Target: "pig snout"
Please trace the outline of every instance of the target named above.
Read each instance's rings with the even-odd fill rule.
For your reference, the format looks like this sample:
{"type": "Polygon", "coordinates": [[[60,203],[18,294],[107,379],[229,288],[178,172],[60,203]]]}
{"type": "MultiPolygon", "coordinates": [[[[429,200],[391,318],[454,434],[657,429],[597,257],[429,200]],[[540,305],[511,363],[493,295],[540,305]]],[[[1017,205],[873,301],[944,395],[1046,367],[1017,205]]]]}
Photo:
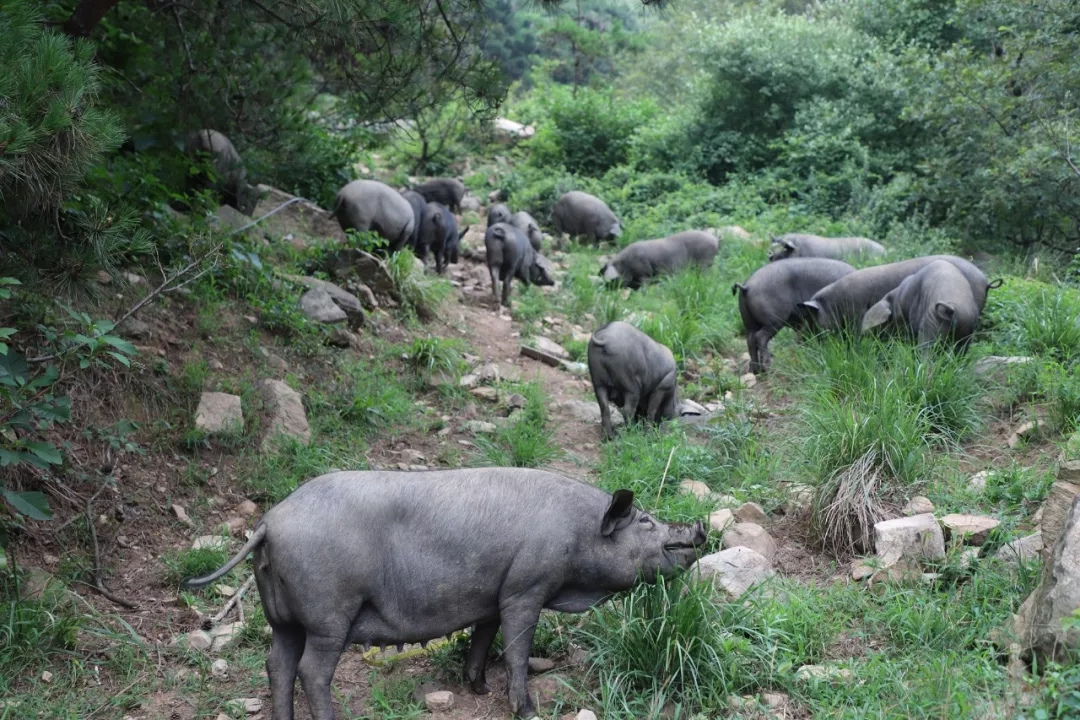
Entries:
{"type": "Polygon", "coordinates": [[[707,533],[702,522],[700,520],[692,525],[685,524],[669,525],[669,539],[663,548],[675,566],[688,567],[697,559],[697,549],[704,545],[707,539],[707,533]]]}

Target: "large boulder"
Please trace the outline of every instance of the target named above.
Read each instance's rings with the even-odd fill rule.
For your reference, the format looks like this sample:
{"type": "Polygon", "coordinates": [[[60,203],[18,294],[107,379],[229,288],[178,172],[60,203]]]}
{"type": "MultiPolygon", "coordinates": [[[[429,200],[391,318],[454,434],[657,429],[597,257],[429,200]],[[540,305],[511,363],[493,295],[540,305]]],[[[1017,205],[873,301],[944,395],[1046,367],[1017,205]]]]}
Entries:
{"type": "Polygon", "coordinates": [[[385,262],[371,254],[355,248],[345,248],[328,256],[322,268],[329,275],[340,282],[354,278],[368,287],[377,295],[388,297],[397,302],[401,302],[401,297],[393,278],[385,262]]]}
{"type": "Polygon", "coordinates": [[[1018,651],[1022,656],[1033,655],[1042,660],[1063,661],[1080,649],[1080,628],[1073,624],[1066,625],[1062,622],[1072,617],[1080,607],[1080,497],[1074,497],[1053,549],[1050,559],[1044,566],[1039,585],[1023,604],[1004,631],[997,635],[998,641],[1018,651]]]}
{"type": "Polygon", "coordinates": [[[362,295],[362,299],[334,284],[317,278],[297,275],[283,275],[290,281],[308,288],[312,291],[316,290],[327,294],[335,305],[339,307],[348,317],[350,327],[360,327],[366,322],[365,310],[371,310],[378,306],[369,288],[363,287],[368,292],[362,295]]]}
{"type": "Polygon", "coordinates": [[[299,300],[301,310],[307,318],[315,322],[329,324],[343,322],[348,319],[346,313],[333,300],[332,295],[321,289],[311,289],[304,293],[299,300]]]}
{"type": "Polygon", "coordinates": [[[777,544],[768,532],[758,524],[750,522],[740,522],[728,527],[723,533],[722,546],[725,549],[737,547],[744,547],[755,551],[771,562],[775,557],[777,550],[777,544]]]}
{"type": "Polygon", "coordinates": [[[263,195],[253,211],[254,218],[260,218],[292,200],[296,200],[274,214],[260,221],[256,227],[272,238],[278,239],[290,236],[299,240],[308,239],[329,238],[342,242],[346,242],[346,237],[339,224],[329,211],[323,209],[306,199],[299,198],[267,185],[258,185],[257,189],[263,195]]]}

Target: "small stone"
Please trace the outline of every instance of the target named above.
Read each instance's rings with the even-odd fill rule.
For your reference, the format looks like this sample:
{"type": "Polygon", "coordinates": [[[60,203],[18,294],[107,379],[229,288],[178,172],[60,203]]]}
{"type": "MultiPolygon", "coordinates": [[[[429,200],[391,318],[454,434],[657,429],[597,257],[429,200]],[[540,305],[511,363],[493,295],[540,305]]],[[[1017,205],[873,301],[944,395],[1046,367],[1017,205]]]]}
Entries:
{"type": "Polygon", "coordinates": [[[185,638],[187,646],[192,649],[202,651],[208,651],[212,644],[213,640],[209,633],[202,630],[197,630],[181,637],[185,638]]]}
{"type": "Polygon", "coordinates": [[[575,720],[597,720],[596,714],[590,710],[586,709],[582,709],[575,715],[575,720]]]}
{"type": "Polygon", "coordinates": [[[452,692],[443,690],[426,694],[424,699],[426,707],[430,712],[447,711],[454,707],[454,696],[452,692]]]}
{"type": "Polygon", "coordinates": [[[305,414],[302,397],[282,380],[264,379],[258,385],[267,413],[271,416],[261,444],[264,451],[271,449],[275,440],[279,434],[296,439],[302,445],[310,445],[311,431],[305,414]]]}
{"type": "Polygon", "coordinates": [[[215,358],[209,360],[208,364],[210,368],[216,371],[220,371],[224,370],[224,366],[222,362],[215,358]]]}
{"type": "Polygon", "coordinates": [[[522,409],[526,406],[527,400],[522,394],[514,393],[507,398],[506,403],[507,407],[513,409],[522,409]]]}
{"type": "Polygon", "coordinates": [[[787,486],[787,499],[784,505],[784,512],[788,515],[794,515],[809,512],[813,506],[814,491],[812,487],[805,484],[793,483],[787,486]]]}
{"type": "Polygon", "coordinates": [[[142,276],[132,273],[128,272],[124,272],[123,276],[126,281],[132,285],[141,285],[146,284],[146,280],[142,276]]]}
{"type": "Polygon", "coordinates": [[[976,565],[979,557],[980,551],[979,547],[970,547],[963,550],[960,555],[960,567],[963,569],[970,569],[976,565]]]}
{"type": "Polygon", "coordinates": [[[246,519],[241,517],[232,517],[220,526],[223,531],[229,535],[235,537],[241,535],[246,526],[246,519]]]}
{"type": "Polygon", "coordinates": [[[860,559],[852,563],[851,577],[855,581],[860,581],[872,576],[876,571],[874,559],[860,559]]]}
{"type": "Polygon", "coordinates": [[[754,523],[740,522],[731,526],[724,532],[722,540],[722,548],[727,549],[737,547],[745,547],[755,551],[771,562],[777,551],[777,546],[774,540],[765,529],[754,523]]]}
{"type": "Polygon", "coordinates": [[[1028,421],[1016,427],[1012,435],[1007,442],[1009,448],[1015,448],[1020,444],[1022,440],[1028,439],[1038,427],[1037,421],[1028,421]]]}
{"type": "Polygon", "coordinates": [[[237,710],[241,710],[251,715],[261,712],[263,705],[263,701],[258,698],[240,698],[229,701],[225,704],[237,710]]]}
{"type": "Polygon", "coordinates": [[[951,539],[960,539],[967,544],[977,546],[984,544],[988,536],[989,532],[1000,525],[1000,521],[988,516],[965,514],[949,514],[940,519],[940,523],[948,533],[951,539]]]}
{"type": "Polygon", "coordinates": [[[210,651],[216,653],[223,650],[235,641],[236,637],[244,627],[244,623],[240,622],[234,622],[215,627],[210,633],[212,640],[210,651]]]}
{"type": "Polygon", "coordinates": [[[474,388],[479,382],[479,377],[475,374],[466,374],[461,377],[458,383],[461,388],[474,388]]]}
{"type": "Polygon", "coordinates": [[[756,376],[752,373],[748,372],[740,376],[739,380],[742,385],[747,389],[751,389],[756,386],[757,382],[758,382],[756,376]]]}
{"type": "Polygon", "coordinates": [[[465,429],[474,434],[488,434],[496,432],[497,427],[493,423],[476,420],[465,422],[465,429]]]}
{"type": "Polygon", "coordinates": [[[914,496],[908,502],[901,511],[906,516],[922,515],[934,512],[934,506],[930,500],[923,496],[914,496]]]}
{"type": "Polygon", "coordinates": [[[498,400],[498,392],[495,388],[484,386],[472,388],[469,393],[481,399],[492,401],[498,400]]]}
{"type": "Polygon", "coordinates": [[[780,709],[786,706],[789,700],[788,696],[783,693],[770,693],[766,692],[761,694],[762,701],[768,708],[775,709],[780,709]]]}
{"type": "Polygon", "coordinates": [[[214,660],[211,666],[211,675],[215,678],[225,678],[228,673],[228,664],[226,660],[220,658],[215,660],[214,660]]]}
{"type": "Polygon", "coordinates": [[[193,542],[191,548],[193,550],[205,549],[226,550],[228,546],[228,541],[225,537],[214,535],[204,535],[196,538],[193,542]]]}
{"type": "Polygon", "coordinates": [[[96,278],[99,283],[103,285],[107,285],[112,282],[112,278],[109,273],[103,270],[99,270],[96,274],[96,278]]]}
{"type": "Polygon", "coordinates": [[[701,481],[687,479],[680,482],[679,487],[680,491],[684,493],[692,494],[700,500],[707,500],[710,496],[712,492],[708,485],[701,481]]]}
{"type": "MultiPolygon", "coordinates": [[[[494,363],[487,363],[477,369],[477,374],[480,380],[486,382],[496,382],[502,378],[502,373],[498,364],[494,363]]],[[[509,380],[510,378],[505,378],[509,380]]]]}
{"type": "Polygon", "coordinates": [[[245,517],[249,517],[254,515],[258,508],[254,502],[250,500],[244,500],[236,506],[235,511],[238,514],[245,517]]]}
{"type": "Polygon", "coordinates": [[[795,676],[797,680],[805,681],[816,680],[822,680],[831,681],[840,680],[844,681],[853,679],[854,675],[850,669],[824,665],[804,665],[797,670],[795,676]]]}
{"type": "Polygon", "coordinates": [[[989,471],[983,470],[973,475],[969,481],[968,486],[971,491],[978,493],[982,493],[986,489],[987,481],[990,475],[989,471]]]}
{"type": "Polygon", "coordinates": [[[555,668],[555,662],[549,658],[533,657],[528,658],[528,669],[529,673],[538,674],[547,672],[555,668]]]}
{"type": "Polygon", "coordinates": [[[531,339],[533,346],[542,351],[548,354],[564,360],[569,360],[571,356],[567,350],[557,343],[543,336],[536,336],[531,339]]]}
{"type": "Polygon", "coordinates": [[[735,523],[734,515],[730,509],[722,508],[710,514],[709,519],[710,530],[721,533],[727,528],[735,523]]]}
{"type": "MultiPolygon", "coordinates": [[[[43,562],[47,565],[53,565],[59,562],[59,558],[56,556],[47,553],[43,555],[43,562]]],[[[0,568],[2,568],[1,564],[0,568]]]]}
{"type": "Polygon", "coordinates": [[[51,683],[54,677],[51,672],[46,670],[42,673],[41,678],[42,682],[47,683],[51,683]]]}
{"type": "Polygon", "coordinates": [[[758,503],[749,502],[742,505],[734,511],[735,517],[742,523],[755,523],[760,524],[767,521],[768,518],[762,507],[758,503]]]}
{"type": "Polygon", "coordinates": [[[232,586],[224,584],[220,584],[216,586],[217,592],[222,596],[227,598],[233,596],[236,592],[236,588],[232,586]]]}
{"type": "Polygon", "coordinates": [[[184,507],[178,504],[173,504],[171,508],[174,514],[179,521],[189,526],[193,524],[184,507]]]}

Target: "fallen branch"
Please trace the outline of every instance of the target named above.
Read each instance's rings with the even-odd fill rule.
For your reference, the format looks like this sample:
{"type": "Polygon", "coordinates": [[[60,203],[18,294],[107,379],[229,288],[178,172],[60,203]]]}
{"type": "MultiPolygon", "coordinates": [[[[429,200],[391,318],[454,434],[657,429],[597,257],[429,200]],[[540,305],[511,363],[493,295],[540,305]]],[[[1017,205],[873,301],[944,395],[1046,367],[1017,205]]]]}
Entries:
{"type": "Polygon", "coordinates": [[[92,571],[93,584],[81,583],[96,589],[107,599],[123,607],[133,610],[139,608],[135,603],[117,596],[113,594],[105,588],[100,576],[100,552],[94,520],[91,500],[87,501],[86,515],[91,535],[94,552],[94,564],[92,571]]]}
{"type": "MultiPolygon", "coordinates": [[[[217,625],[229,613],[232,608],[238,604],[247,590],[254,584],[255,578],[253,574],[234,594],[220,612],[211,619],[211,625],[217,625]]],[[[243,620],[243,612],[241,608],[240,612],[241,618],[241,623],[243,620]]]]}

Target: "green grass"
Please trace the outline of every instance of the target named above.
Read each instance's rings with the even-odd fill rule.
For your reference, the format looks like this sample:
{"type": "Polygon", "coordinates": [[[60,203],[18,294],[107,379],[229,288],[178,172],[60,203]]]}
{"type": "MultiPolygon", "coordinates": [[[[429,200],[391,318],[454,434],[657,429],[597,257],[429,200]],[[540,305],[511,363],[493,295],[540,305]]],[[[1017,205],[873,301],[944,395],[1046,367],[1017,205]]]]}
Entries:
{"type": "Polygon", "coordinates": [[[212,548],[200,548],[167,552],[160,559],[166,570],[166,580],[173,585],[179,585],[184,579],[203,576],[215,571],[226,563],[230,557],[228,550],[212,548]]]}
{"type": "Polygon", "coordinates": [[[525,408],[496,429],[491,437],[479,436],[474,442],[481,452],[481,462],[488,466],[538,467],[559,457],[563,453],[551,441],[551,432],[548,423],[546,397],[537,382],[510,386],[526,398],[525,408]]]}
{"type": "Polygon", "coordinates": [[[453,373],[459,371],[465,363],[462,357],[462,344],[459,340],[441,338],[429,335],[417,339],[405,350],[404,357],[408,364],[418,373],[427,374],[442,371],[453,373]]]}

